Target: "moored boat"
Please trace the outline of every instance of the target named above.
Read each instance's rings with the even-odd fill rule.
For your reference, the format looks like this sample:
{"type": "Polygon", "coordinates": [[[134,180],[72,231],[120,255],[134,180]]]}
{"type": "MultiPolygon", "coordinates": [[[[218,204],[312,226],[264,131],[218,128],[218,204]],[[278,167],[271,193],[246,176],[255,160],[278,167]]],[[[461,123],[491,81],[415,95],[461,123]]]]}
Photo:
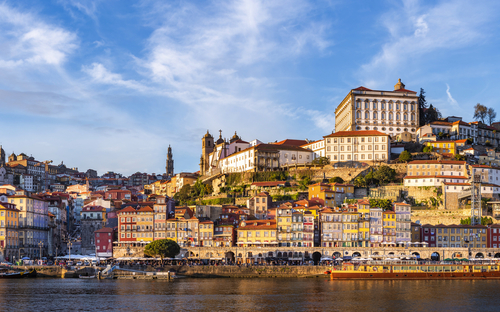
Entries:
{"type": "Polygon", "coordinates": [[[328,273],[332,279],[392,279],[500,279],[500,264],[496,263],[477,264],[475,263],[422,263],[409,261],[408,263],[372,263],[360,264],[346,263],[336,266],[332,266],[328,273]]]}
{"type": "Polygon", "coordinates": [[[0,279],[3,278],[23,278],[24,272],[14,272],[10,273],[0,273],[0,279]]]}
{"type": "Polygon", "coordinates": [[[79,278],[82,279],[91,279],[95,278],[95,275],[89,275],[91,276],[86,275],[88,276],[83,275],[79,275],[79,278]]]}

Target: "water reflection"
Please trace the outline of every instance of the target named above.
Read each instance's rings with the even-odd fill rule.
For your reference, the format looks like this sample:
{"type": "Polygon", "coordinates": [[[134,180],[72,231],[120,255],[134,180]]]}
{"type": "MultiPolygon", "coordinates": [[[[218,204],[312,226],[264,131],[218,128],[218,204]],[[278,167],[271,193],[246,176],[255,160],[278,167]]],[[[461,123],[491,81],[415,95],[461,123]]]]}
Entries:
{"type": "Polygon", "coordinates": [[[174,282],[160,281],[119,280],[42,279],[0,280],[0,301],[2,305],[1,311],[135,311],[159,311],[163,310],[186,311],[330,311],[366,311],[399,311],[403,310],[416,311],[464,311],[469,310],[496,311],[500,301],[497,290],[500,285],[500,281],[486,281],[482,280],[462,281],[444,280],[440,281],[331,281],[325,278],[307,279],[277,279],[179,279],[174,282]]]}

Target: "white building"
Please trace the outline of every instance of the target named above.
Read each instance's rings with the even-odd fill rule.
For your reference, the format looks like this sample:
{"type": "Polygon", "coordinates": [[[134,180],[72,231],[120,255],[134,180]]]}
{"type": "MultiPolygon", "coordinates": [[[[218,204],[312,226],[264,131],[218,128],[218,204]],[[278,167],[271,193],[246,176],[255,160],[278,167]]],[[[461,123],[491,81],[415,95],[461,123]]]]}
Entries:
{"type": "Polygon", "coordinates": [[[312,156],[312,160],[322,157],[326,157],[325,140],[323,139],[321,140],[313,141],[301,146],[301,147],[312,151],[313,152],[312,156]]]}
{"type": "Polygon", "coordinates": [[[389,160],[390,152],[390,141],[388,135],[375,130],[361,130],[359,131],[341,131],[325,136],[326,157],[328,157],[332,163],[353,162],[364,162],[381,161],[386,162],[389,160]]]}
{"type": "Polygon", "coordinates": [[[406,90],[404,85],[399,78],[398,83],[394,86],[394,91],[385,91],[373,90],[363,87],[352,89],[335,110],[335,132],[344,131],[375,130],[380,131],[393,137],[405,131],[410,132],[414,138],[418,127],[419,118],[418,103],[418,97],[415,91],[406,90]]]}

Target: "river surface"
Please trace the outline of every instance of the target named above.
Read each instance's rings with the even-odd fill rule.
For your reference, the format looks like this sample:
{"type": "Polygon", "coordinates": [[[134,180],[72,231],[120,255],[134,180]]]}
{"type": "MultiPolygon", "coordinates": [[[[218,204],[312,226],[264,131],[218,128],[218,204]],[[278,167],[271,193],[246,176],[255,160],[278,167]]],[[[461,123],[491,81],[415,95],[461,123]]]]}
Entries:
{"type": "Polygon", "coordinates": [[[420,281],[331,281],[325,278],[295,279],[290,278],[218,279],[178,279],[173,282],[152,280],[97,280],[42,278],[35,279],[0,280],[0,311],[237,311],[428,311],[500,311],[500,281],[467,280],[459,281],[420,281]]]}

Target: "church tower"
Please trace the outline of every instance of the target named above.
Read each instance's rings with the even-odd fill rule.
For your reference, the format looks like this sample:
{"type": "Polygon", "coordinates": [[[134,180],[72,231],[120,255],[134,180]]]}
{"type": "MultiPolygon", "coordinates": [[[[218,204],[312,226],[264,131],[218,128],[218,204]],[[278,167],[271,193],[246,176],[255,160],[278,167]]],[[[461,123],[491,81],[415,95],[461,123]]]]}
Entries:
{"type": "Polygon", "coordinates": [[[209,154],[213,152],[214,148],[214,139],[212,135],[210,134],[208,130],[207,129],[207,133],[203,136],[202,141],[202,153],[200,161],[200,174],[203,175],[209,168],[209,154]]]}
{"type": "Polygon", "coordinates": [[[174,162],[173,158],[172,149],[170,145],[169,145],[167,154],[166,165],[166,173],[168,177],[172,177],[174,174],[174,162]]]}
{"type": "Polygon", "coordinates": [[[5,152],[3,148],[2,149],[2,145],[0,145],[0,166],[5,165],[6,161],[5,163],[6,157],[5,152]]]}

